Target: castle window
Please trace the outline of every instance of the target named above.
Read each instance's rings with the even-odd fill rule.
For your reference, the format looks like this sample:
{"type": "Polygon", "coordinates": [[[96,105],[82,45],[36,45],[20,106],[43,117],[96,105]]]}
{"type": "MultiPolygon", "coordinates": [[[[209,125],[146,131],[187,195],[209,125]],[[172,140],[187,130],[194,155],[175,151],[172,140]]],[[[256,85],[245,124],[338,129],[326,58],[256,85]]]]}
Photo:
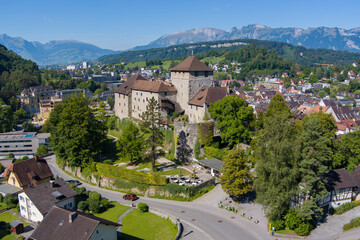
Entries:
{"type": "Polygon", "coordinates": [[[141,95],[142,97],[142,92],[141,95]]]}
{"type": "Polygon", "coordinates": [[[191,107],[192,110],[192,105],[190,105],[191,107]]]}
{"type": "Polygon", "coordinates": [[[199,72],[194,72],[195,77],[198,77],[199,76],[199,72]]]}
{"type": "Polygon", "coordinates": [[[205,77],[208,77],[208,73],[209,72],[205,71],[205,77]]]}
{"type": "Polygon", "coordinates": [[[167,92],[164,93],[166,97],[167,93],[167,92]]]}
{"type": "Polygon", "coordinates": [[[196,106],[196,110],[198,110],[198,106],[196,106]]]}

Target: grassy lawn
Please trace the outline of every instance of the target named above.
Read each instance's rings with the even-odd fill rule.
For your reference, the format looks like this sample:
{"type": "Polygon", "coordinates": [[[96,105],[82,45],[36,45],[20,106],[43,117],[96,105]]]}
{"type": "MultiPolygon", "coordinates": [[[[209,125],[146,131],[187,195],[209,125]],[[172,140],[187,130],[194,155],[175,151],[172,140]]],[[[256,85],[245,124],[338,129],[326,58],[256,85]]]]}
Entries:
{"type": "Polygon", "coordinates": [[[6,204],[0,202],[0,210],[2,210],[6,208],[6,204]]]}
{"type": "Polygon", "coordinates": [[[117,202],[112,202],[111,201],[110,206],[106,211],[101,213],[95,214],[95,216],[106,219],[110,221],[117,222],[119,217],[127,210],[130,208],[130,207],[122,205],[117,202]]]}
{"type": "Polygon", "coordinates": [[[203,62],[208,62],[212,64],[216,64],[214,63],[219,62],[225,60],[225,57],[216,57],[212,56],[214,57],[207,57],[200,60],[203,62]]]}
{"type": "Polygon", "coordinates": [[[16,240],[17,238],[13,235],[9,234],[5,231],[4,230],[0,230],[0,239],[3,240],[16,240]]]}
{"type": "Polygon", "coordinates": [[[177,169],[174,169],[166,171],[159,171],[154,174],[157,175],[179,175],[181,170],[181,175],[189,176],[192,173],[184,169],[179,168],[175,168],[177,169]]]}
{"type": "Polygon", "coordinates": [[[153,240],[163,240],[174,239],[177,233],[177,227],[171,222],[151,213],[141,213],[137,208],[135,210],[126,215],[123,220],[122,225],[122,232],[125,234],[120,236],[122,240],[130,240],[132,236],[142,239],[153,240]]]}
{"type": "Polygon", "coordinates": [[[125,69],[129,68],[140,67],[144,67],[146,66],[146,62],[145,61],[143,62],[137,62],[129,63],[125,65],[125,69]]]}
{"type": "Polygon", "coordinates": [[[29,223],[23,221],[18,218],[14,215],[9,212],[5,212],[5,213],[0,214],[0,221],[3,221],[9,223],[14,220],[19,220],[23,222],[24,223],[24,227],[25,226],[29,225],[29,223]]]}

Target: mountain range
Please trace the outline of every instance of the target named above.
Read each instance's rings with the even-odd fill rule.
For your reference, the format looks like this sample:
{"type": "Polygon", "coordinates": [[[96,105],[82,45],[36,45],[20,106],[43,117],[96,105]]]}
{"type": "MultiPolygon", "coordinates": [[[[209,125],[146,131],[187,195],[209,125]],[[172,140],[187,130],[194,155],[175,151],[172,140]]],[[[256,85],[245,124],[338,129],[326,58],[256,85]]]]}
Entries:
{"type": "Polygon", "coordinates": [[[77,41],[73,40],[53,41],[48,42],[44,44],[36,41],[28,41],[20,37],[11,37],[5,34],[0,34],[0,44],[4,45],[8,49],[18,54],[22,57],[33,61],[40,65],[62,64],[65,63],[81,61],[89,61],[97,58],[104,55],[118,53],[120,53],[112,50],[103,49],[91,44],[77,41]]]}
{"type": "Polygon", "coordinates": [[[252,24],[239,29],[235,27],[228,31],[212,28],[199,28],[177,32],[163,36],[149,43],[148,45],[136,47],[132,50],[140,50],[144,49],[165,47],[173,45],[188,43],[202,42],[222,40],[248,39],[252,39],[276,41],[289,43],[296,46],[303,46],[309,48],[320,48],[336,50],[345,50],[353,52],[360,52],[360,27],[348,30],[341,28],[333,27],[335,28],[321,27],[304,29],[298,28],[273,28],[262,25],[252,24]]]}

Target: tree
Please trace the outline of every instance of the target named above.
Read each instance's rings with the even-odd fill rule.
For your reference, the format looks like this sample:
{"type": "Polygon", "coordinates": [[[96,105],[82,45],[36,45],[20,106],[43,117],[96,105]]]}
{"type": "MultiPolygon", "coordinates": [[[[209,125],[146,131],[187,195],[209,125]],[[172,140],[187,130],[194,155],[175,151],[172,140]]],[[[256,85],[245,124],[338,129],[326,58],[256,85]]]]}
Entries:
{"type": "Polygon", "coordinates": [[[220,100],[210,105],[209,110],[211,117],[217,121],[217,125],[221,132],[221,136],[222,142],[227,144],[231,148],[239,143],[247,143],[251,140],[252,134],[252,128],[250,124],[254,119],[253,108],[247,106],[246,102],[242,99],[235,95],[230,95],[232,96],[227,96],[220,100]]]}
{"type": "Polygon", "coordinates": [[[89,107],[90,102],[87,99],[80,95],[74,95],[74,96],[67,98],[61,103],[55,106],[55,110],[51,112],[49,120],[50,125],[49,127],[51,135],[50,139],[50,143],[58,159],[68,162],[71,166],[77,166],[86,167],[98,153],[102,144],[106,138],[106,127],[104,122],[98,120],[95,115],[94,110],[89,107]]]}
{"type": "Polygon", "coordinates": [[[360,162],[360,131],[355,131],[350,133],[342,135],[338,141],[336,143],[336,153],[334,157],[335,159],[333,166],[333,168],[341,168],[345,167],[349,172],[352,172],[360,162]]]}
{"type": "Polygon", "coordinates": [[[160,110],[160,106],[153,96],[152,98],[148,100],[148,104],[146,107],[146,111],[142,114],[142,118],[143,122],[141,123],[141,127],[146,137],[146,142],[148,146],[150,152],[149,156],[152,164],[152,169],[155,170],[155,166],[156,154],[157,153],[156,148],[162,144],[164,140],[164,136],[161,130],[160,131],[161,119],[162,121],[160,110]]]}
{"type": "Polygon", "coordinates": [[[291,116],[289,107],[286,104],[283,98],[280,94],[275,94],[277,95],[274,95],[271,101],[265,114],[266,117],[272,117],[278,115],[284,115],[284,117],[288,118],[291,116]]]}
{"type": "Polygon", "coordinates": [[[110,97],[107,99],[107,103],[109,104],[111,110],[113,110],[115,102],[114,98],[110,97]]]}
{"type": "MultiPolygon", "coordinates": [[[[255,173],[256,177],[254,181],[254,186],[257,196],[256,201],[264,206],[266,214],[272,221],[282,217],[289,207],[290,201],[297,188],[299,172],[297,166],[299,152],[294,129],[286,109],[283,112],[279,111],[273,116],[265,117],[264,122],[264,127],[256,135],[253,143],[255,154],[255,163],[256,161],[255,173]]],[[[276,111],[269,110],[275,113],[276,111]]]]}
{"type": "Polygon", "coordinates": [[[122,134],[119,138],[116,144],[118,151],[119,151],[118,156],[125,159],[133,164],[134,163],[141,161],[143,157],[143,151],[144,139],[140,132],[139,128],[133,123],[131,121],[125,128],[122,132],[122,134]]]}
{"type": "Polygon", "coordinates": [[[25,121],[22,125],[22,127],[25,133],[26,132],[35,132],[36,130],[36,129],[33,124],[28,121],[25,121]]]}
{"type": "Polygon", "coordinates": [[[43,145],[40,145],[37,150],[36,153],[36,155],[41,156],[47,155],[48,153],[48,151],[47,146],[43,145]]]}
{"type": "Polygon", "coordinates": [[[192,152],[190,147],[187,143],[186,135],[184,131],[181,131],[179,135],[177,143],[176,156],[177,160],[182,163],[189,161],[189,159],[191,152],[192,152]]]}
{"type": "Polygon", "coordinates": [[[299,143],[301,147],[301,159],[299,163],[299,170],[301,174],[300,182],[297,194],[304,196],[304,201],[299,210],[299,216],[306,220],[313,220],[316,218],[321,216],[322,210],[318,203],[319,199],[324,197],[327,193],[325,186],[326,180],[325,176],[329,171],[333,160],[334,148],[333,140],[335,137],[336,126],[330,115],[321,112],[309,115],[305,117],[303,121],[299,122],[299,131],[300,139],[299,143]]]}
{"type": "Polygon", "coordinates": [[[11,131],[14,125],[14,119],[12,110],[10,106],[8,105],[2,105],[4,104],[3,101],[2,102],[0,98],[0,132],[4,133],[5,132],[11,131]]]}
{"type": "Polygon", "coordinates": [[[250,170],[250,163],[244,151],[240,147],[236,147],[230,151],[228,155],[224,159],[224,164],[222,170],[221,169],[222,175],[220,181],[222,187],[227,194],[234,196],[238,196],[246,193],[252,191],[252,187],[253,177],[249,170],[250,170]]]}

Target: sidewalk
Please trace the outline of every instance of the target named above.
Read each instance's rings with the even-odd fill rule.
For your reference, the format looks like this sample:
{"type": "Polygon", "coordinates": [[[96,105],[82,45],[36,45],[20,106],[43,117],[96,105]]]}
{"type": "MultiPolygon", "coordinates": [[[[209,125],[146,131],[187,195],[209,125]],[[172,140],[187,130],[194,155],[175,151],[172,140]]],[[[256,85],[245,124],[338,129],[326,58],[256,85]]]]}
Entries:
{"type": "Polygon", "coordinates": [[[342,236],[345,237],[346,235],[346,239],[359,239],[360,235],[355,234],[360,232],[358,230],[354,230],[343,233],[343,226],[348,223],[349,223],[351,219],[358,217],[360,217],[360,206],[357,207],[341,215],[336,215],[328,216],[325,222],[319,225],[316,229],[312,231],[308,239],[312,239],[316,240],[321,239],[343,239],[342,236]],[[350,238],[352,234],[354,234],[354,238],[350,238]]]}

